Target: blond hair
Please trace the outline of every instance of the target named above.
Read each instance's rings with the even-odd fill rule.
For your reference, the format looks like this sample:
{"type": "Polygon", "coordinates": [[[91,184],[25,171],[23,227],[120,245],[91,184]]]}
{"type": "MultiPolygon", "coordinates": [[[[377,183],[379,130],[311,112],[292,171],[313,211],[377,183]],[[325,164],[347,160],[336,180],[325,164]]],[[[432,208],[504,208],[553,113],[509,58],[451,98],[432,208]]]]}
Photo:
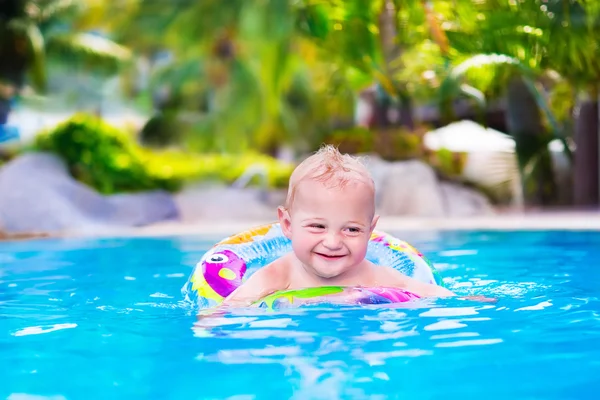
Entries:
{"type": "Polygon", "coordinates": [[[351,182],[361,182],[365,184],[374,192],[374,182],[368,170],[361,159],[347,154],[343,154],[335,147],[331,145],[323,145],[317,152],[307,158],[296,167],[290,177],[287,197],[285,207],[288,211],[291,207],[299,184],[305,180],[313,180],[322,183],[330,188],[342,188],[351,182]]]}

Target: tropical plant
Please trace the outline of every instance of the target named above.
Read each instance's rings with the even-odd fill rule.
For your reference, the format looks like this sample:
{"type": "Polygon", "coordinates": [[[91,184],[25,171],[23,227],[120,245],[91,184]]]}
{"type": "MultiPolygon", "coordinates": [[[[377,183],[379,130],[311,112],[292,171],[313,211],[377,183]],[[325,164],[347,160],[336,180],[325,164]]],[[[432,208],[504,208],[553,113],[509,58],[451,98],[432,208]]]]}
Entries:
{"type": "Polygon", "coordinates": [[[169,191],[177,191],[188,181],[200,181],[213,180],[226,183],[231,183],[238,179],[250,167],[259,167],[266,171],[267,185],[274,187],[285,187],[293,168],[291,164],[279,161],[267,156],[254,153],[245,153],[241,155],[199,154],[172,150],[168,151],[154,151],[140,146],[132,135],[108,124],[96,116],[85,114],[77,114],[68,120],[37,136],[34,149],[54,153],[63,160],[75,178],[103,193],[107,194],[161,189],[169,191]]]}
{"type": "Polygon", "coordinates": [[[428,2],[418,0],[358,0],[338,2],[325,2],[313,0],[299,1],[302,16],[305,20],[303,32],[317,44],[329,62],[336,66],[339,72],[354,91],[362,90],[370,86],[375,87],[374,112],[374,125],[383,128],[392,125],[402,125],[414,129],[416,122],[413,114],[414,100],[421,93],[421,71],[415,74],[415,65],[422,66],[427,62],[441,63],[447,46],[440,34],[438,18],[431,12],[428,2]],[[398,116],[394,122],[390,117],[390,111],[395,111],[398,116]],[[437,41],[439,47],[430,46],[437,41]],[[426,57],[420,57],[425,53],[426,57]]]}
{"type": "MultiPolygon", "coordinates": [[[[381,125],[390,125],[387,109],[396,109],[401,125],[414,126],[411,99],[415,90],[414,80],[400,74],[408,61],[404,56],[412,47],[431,37],[431,21],[421,1],[377,0],[328,1],[300,0],[286,2],[273,0],[263,1],[254,0],[222,2],[213,0],[174,3],[166,10],[158,3],[149,0],[138,2],[130,20],[115,28],[120,41],[131,45],[150,57],[166,49],[171,52],[172,62],[157,69],[153,79],[154,91],[169,93],[167,104],[159,104],[157,118],[168,118],[164,110],[185,109],[188,122],[194,114],[196,136],[210,148],[232,149],[256,146],[263,150],[272,150],[282,143],[289,143],[304,149],[323,139],[323,131],[351,126],[353,122],[353,106],[359,91],[373,85],[378,86],[377,113],[381,125]]],[[[152,127],[167,126],[154,120],[152,127]]]]}
{"type": "MultiPolygon", "coordinates": [[[[482,70],[493,79],[477,89],[487,94],[507,96],[507,125],[516,142],[520,169],[529,199],[534,203],[552,203],[555,191],[547,142],[557,138],[563,142],[565,151],[570,155],[569,137],[575,136],[577,147],[575,180],[588,182],[574,186],[596,193],[597,202],[597,146],[586,145],[584,140],[598,130],[588,125],[583,135],[571,135],[572,119],[558,118],[552,108],[556,101],[551,102],[553,89],[558,88],[565,94],[565,82],[577,92],[583,91],[594,96],[596,83],[600,75],[600,60],[597,55],[600,44],[599,8],[596,2],[578,1],[510,1],[487,0],[483,1],[457,1],[453,11],[438,9],[444,20],[445,31],[454,52],[454,66],[448,70],[440,90],[442,104],[455,97],[463,86],[480,78],[482,70]],[[591,159],[585,153],[596,152],[594,165],[583,166],[577,160],[591,159]]],[[[561,103],[562,117],[567,109],[572,109],[575,99],[561,103]]]]}
{"type": "Polygon", "coordinates": [[[201,2],[186,2],[174,3],[168,12],[156,12],[156,1],[140,1],[139,6],[133,13],[133,21],[116,29],[124,43],[135,44],[139,32],[152,24],[155,32],[158,26],[162,36],[146,35],[143,49],[151,59],[159,52],[169,49],[171,61],[155,69],[151,87],[156,94],[164,90],[167,94],[156,107],[162,115],[166,109],[185,112],[182,118],[192,122],[195,143],[203,143],[202,150],[239,151],[252,147],[272,153],[280,142],[301,138],[307,129],[305,122],[320,111],[312,108],[312,84],[302,56],[306,55],[307,45],[295,37],[295,18],[290,2],[274,1],[231,1],[224,4],[219,1],[210,0],[201,2]]]}
{"type": "Polygon", "coordinates": [[[92,67],[103,71],[114,72],[120,64],[128,60],[130,56],[129,50],[97,34],[80,30],[74,30],[73,25],[80,14],[86,11],[86,2],[71,0],[3,0],[0,9],[0,126],[7,122],[12,100],[28,82],[37,91],[44,91],[47,86],[47,59],[67,61],[71,63],[84,63],[86,67],[92,67]]]}

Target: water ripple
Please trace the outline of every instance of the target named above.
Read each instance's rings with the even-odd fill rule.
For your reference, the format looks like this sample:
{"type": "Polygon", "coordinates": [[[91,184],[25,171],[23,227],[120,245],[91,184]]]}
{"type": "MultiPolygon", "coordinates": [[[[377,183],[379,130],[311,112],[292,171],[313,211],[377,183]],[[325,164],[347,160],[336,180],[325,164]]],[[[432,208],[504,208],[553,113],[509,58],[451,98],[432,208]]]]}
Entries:
{"type": "Polygon", "coordinates": [[[11,334],[14,336],[20,336],[35,335],[44,334],[65,329],[69,329],[76,328],[78,324],[70,323],[66,323],[62,324],[59,324],[43,326],[35,326],[23,328],[11,334]]]}
{"type": "Polygon", "coordinates": [[[338,307],[324,306],[276,311],[244,309],[223,313],[201,312],[181,298],[180,290],[198,258],[212,242],[195,238],[31,241],[8,245],[0,243],[0,350],[9,368],[0,369],[1,397],[19,400],[19,396],[54,396],[58,398],[87,398],[92,392],[100,398],[155,398],[184,399],[197,392],[207,399],[287,398],[291,399],[481,398],[542,398],[546,399],[587,398],[595,391],[600,370],[600,303],[597,286],[600,275],[600,233],[563,232],[438,232],[397,235],[408,238],[439,267],[448,286],[462,296],[487,296],[498,300],[493,304],[458,298],[421,300],[399,305],[338,307]]]}

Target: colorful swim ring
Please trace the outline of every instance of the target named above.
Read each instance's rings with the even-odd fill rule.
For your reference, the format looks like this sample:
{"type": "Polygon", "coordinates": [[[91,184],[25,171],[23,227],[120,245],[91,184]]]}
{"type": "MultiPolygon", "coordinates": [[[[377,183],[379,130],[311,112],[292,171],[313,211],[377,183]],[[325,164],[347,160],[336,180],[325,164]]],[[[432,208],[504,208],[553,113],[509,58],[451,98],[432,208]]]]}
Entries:
{"type": "MultiPolygon", "coordinates": [[[[206,252],[196,265],[181,291],[187,300],[197,304],[201,308],[210,308],[219,304],[257,270],[292,251],[291,241],[283,235],[279,222],[254,228],[223,239],[206,252]]],[[[311,303],[333,299],[345,299],[342,303],[365,304],[396,303],[413,300],[419,296],[399,289],[389,288],[358,288],[330,286],[328,287],[278,292],[266,297],[254,305],[261,307],[277,308],[284,305],[292,305],[311,303]]],[[[406,275],[422,282],[444,286],[441,276],[425,256],[409,244],[381,231],[373,231],[368,244],[366,258],[377,265],[386,265],[394,268],[406,275]]]]}

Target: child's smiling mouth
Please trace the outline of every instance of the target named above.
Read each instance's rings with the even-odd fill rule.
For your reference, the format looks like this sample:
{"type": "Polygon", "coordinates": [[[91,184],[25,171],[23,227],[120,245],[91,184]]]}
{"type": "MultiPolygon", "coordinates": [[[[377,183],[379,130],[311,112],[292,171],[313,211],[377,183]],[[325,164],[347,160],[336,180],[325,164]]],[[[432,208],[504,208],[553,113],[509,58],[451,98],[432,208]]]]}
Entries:
{"type": "Polygon", "coordinates": [[[345,254],[339,255],[331,255],[323,253],[315,252],[315,254],[319,256],[328,260],[333,260],[342,258],[346,256],[345,254]]]}

